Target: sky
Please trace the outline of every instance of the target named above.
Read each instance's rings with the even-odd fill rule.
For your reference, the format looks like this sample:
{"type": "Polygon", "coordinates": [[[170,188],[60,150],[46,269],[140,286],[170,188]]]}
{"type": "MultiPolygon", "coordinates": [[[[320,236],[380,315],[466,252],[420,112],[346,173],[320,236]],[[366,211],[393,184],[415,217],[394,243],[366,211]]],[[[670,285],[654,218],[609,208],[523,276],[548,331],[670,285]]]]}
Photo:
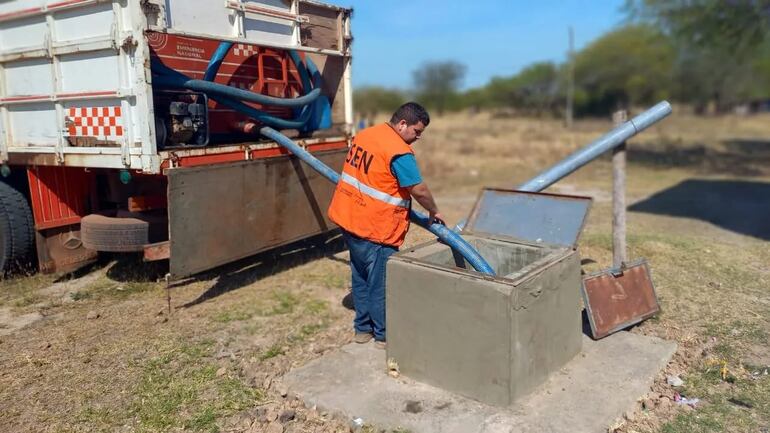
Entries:
{"type": "Polygon", "coordinates": [[[625,18],[622,8],[625,0],[552,0],[532,1],[510,0],[325,0],[329,3],[354,8],[352,28],[354,38],[353,53],[353,83],[356,88],[367,85],[377,85],[407,89],[412,86],[412,72],[425,61],[455,60],[467,66],[463,89],[482,86],[495,76],[511,76],[534,62],[543,61],[564,62],[568,48],[568,27],[573,26],[576,51],[606,32],[622,24],[625,18]]]}

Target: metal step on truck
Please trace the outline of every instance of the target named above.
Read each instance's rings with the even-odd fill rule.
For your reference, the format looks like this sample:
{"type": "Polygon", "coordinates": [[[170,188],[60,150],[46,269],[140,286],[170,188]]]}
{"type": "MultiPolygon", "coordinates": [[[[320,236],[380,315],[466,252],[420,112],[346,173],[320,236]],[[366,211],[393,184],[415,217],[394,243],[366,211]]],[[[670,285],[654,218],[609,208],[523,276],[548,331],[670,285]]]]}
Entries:
{"type": "Polygon", "coordinates": [[[351,42],[350,21],[351,10],[310,0],[12,0],[0,2],[0,271],[7,272],[35,259],[41,272],[68,272],[96,259],[98,252],[143,252],[145,260],[169,259],[171,278],[182,278],[262,251],[332,231],[335,227],[325,216],[334,185],[259,132],[263,126],[273,126],[333,169],[341,166],[352,136],[351,42]]]}

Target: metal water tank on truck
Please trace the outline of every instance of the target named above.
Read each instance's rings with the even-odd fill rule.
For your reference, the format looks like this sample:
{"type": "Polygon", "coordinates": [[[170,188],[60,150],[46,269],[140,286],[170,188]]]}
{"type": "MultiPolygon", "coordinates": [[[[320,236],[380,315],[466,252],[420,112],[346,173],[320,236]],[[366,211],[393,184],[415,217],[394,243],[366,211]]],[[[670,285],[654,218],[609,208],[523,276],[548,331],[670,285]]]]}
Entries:
{"type": "Polygon", "coordinates": [[[0,184],[0,267],[4,272],[36,256],[41,271],[68,271],[95,259],[98,251],[143,251],[146,260],[169,258],[172,277],[187,276],[264,250],[331,231],[335,227],[324,215],[334,186],[275,143],[258,135],[264,125],[278,129],[331,167],[340,167],[351,138],[352,115],[350,10],[310,0],[13,0],[0,3],[0,158],[4,180],[0,184]]]}

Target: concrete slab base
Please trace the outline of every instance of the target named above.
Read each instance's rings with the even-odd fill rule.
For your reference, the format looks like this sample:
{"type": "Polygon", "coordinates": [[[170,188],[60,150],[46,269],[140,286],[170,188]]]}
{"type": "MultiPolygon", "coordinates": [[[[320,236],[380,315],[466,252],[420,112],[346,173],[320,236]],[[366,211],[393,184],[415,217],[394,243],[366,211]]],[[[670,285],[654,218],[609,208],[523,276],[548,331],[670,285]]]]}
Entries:
{"type": "Polygon", "coordinates": [[[385,429],[401,428],[420,433],[573,432],[606,432],[609,425],[633,406],[638,398],[647,392],[655,376],[668,362],[676,349],[676,344],[656,338],[621,332],[596,342],[584,336],[582,352],[534,392],[506,408],[490,406],[402,377],[395,379],[387,376],[385,352],[374,347],[372,343],[361,345],[352,343],[287,373],[283,380],[284,384],[308,405],[339,414],[349,419],[360,418],[366,423],[385,429]]]}

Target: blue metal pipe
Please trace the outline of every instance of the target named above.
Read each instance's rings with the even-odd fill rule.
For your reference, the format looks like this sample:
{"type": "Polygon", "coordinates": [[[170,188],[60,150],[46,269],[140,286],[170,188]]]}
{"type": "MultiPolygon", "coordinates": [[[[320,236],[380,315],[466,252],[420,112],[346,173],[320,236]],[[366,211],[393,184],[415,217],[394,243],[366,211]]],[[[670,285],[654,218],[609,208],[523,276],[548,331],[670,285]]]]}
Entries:
{"type": "Polygon", "coordinates": [[[558,163],[542,172],[530,180],[518,186],[517,190],[532,192],[537,192],[541,191],[595,159],[605,152],[614,148],[645,129],[669,115],[672,111],[670,104],[666,101],[662,101],[644,112],[615,128],[608,133],[567,157],[558,163]]]}
{"type": "MultiPolygon", "coordinates": [[[[518,186],[516,190],[531,192],[540,192],[598,157],[605,152],[614,148],[650,126],[668,116],[672,111],[670,105],[667,101],[663,101],[619,126],[599,138],[531,179],[518,186]]],[[[456,224],[453,230],[458,233],[464,229],[467,220],[462,220],[456,224]]]]}
{"type": "MultiPolygon", "coordinates": [[[[478,252],[459,235],[441,224],[434,223],[427,225],[430,217],[410,209],[410,219],[437,236],[452,248],[457,251],[479,272],[490,275],[495,275],[494,271],[478,252]]],[[[339,181],[339,174],[281,133],[267,126],[260,129],[261,134],[273,140],[290,151],[295,155],[336,185],[339,181]]]]}

